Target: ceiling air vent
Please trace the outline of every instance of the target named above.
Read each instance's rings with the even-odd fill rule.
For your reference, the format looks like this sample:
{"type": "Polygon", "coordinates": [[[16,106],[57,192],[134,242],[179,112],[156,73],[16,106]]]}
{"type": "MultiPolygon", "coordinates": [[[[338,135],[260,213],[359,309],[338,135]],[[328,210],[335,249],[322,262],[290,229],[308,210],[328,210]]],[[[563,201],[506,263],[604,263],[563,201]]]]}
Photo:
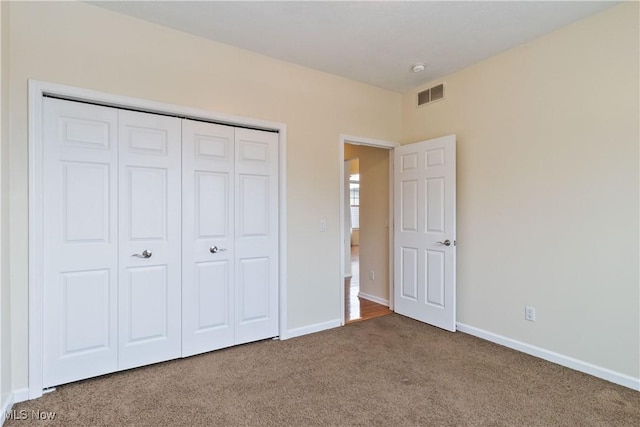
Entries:
{"type": "Polygon", "coordinates": [[[444,99],[444,84],[440,84],[420,92],[417,95],[417,106],[419,107],[429,103],[444,99]]]}

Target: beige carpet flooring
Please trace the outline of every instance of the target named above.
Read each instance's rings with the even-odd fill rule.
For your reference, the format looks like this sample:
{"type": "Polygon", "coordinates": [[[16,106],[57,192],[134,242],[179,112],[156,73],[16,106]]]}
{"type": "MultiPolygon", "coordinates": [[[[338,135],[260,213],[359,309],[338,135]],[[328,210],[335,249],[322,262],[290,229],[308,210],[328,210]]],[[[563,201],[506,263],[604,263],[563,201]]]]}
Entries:
{"type": "Polygon", "coordinates": [[[186,426],[197,425],[232,426],[439,426],[443,425],[478,426],[640,426],[640,393],[458,332],[454,334],[394,314],[286,341],[269,340],[114,374],[63,386],[39,399],[14,405],[14,411],[28,411],[27,420],[7,419],[6,426],[43,425],[85,426],[92,425],[186,426]],[[34,421],[31,410],[56,412],[54,421],[34,421]]]}

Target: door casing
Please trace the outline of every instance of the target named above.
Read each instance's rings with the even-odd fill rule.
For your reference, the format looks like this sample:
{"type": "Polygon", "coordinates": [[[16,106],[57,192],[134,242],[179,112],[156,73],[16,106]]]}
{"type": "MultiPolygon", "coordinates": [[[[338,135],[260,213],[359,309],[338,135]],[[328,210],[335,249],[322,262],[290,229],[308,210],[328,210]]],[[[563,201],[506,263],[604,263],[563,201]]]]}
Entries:
{"type": "Polygon", "coordinates": [[[28,114],[29,133],[28,137],[29,159],[29,245],[28,258],[29,280],[29,317],[28,399],[35,399],[43,395],[43,285],[42,266],[43,260],[42,243],[44,239],[43,232],[42,203],[42,173],[43,157],[42,148],[43,126],[43,99],[47,96],[145,112],[171,115],[205,121],[272,131],[277,131],[279,136],[279,269],[279,339],[289,339],[287,325],[287,243],[286,154],[286,125],[281,123],[230,115],[205,110],[151,101],[29,79],[28,86],[29,109],[28,114]]]}

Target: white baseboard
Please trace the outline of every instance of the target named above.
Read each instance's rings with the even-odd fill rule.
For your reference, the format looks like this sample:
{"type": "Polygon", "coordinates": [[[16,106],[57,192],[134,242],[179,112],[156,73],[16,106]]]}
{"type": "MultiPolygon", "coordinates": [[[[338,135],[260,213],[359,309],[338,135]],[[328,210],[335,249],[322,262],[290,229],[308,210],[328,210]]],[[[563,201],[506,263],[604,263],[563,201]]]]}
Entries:
{"type": "Polygon", "coordinates": [[[369,294],[361,292],[358,292],[358,297],[380,304],[384,305],[388,307],[389,305],[389,300],[385,299],[369,294]]]}
{"type": "Polygon", "coordinates": [[[640,392],[640,379],[583,361],[564,355],[519,341],[461,323],[456,323],[457,330],[495,343],[554,363],[594,376],[640,392]]]}
{"type": "Polygon", "coordinates": [[[14,403],[18,403],[29,400],[29,391],[26,387],[21,389],[15,390],[13,392],[13,401],[14,403]]]}
{"type": "Polygon", "coordinates": [[[341,325],[341,319],[335,319],[330,321],[318,323],[302,327],[289,330],[283,335],[279,336],[281,340],[284,340],[300,336],[318,332],[342,326],[341,325]]]}
{"type": "Polygon", "coordinates": [[[2,416],[0,422],[0,426],[3,425],[7,418],[7,414],[11,411],[14,404],[29,400],[28,388],[23,388],[14,391],[10,393],[2,404],[1,412],[2,416]]]}
{"type": "Polygon", "coordinates": [[[13,398],[13,393],[9,393],[4,402],[2,402],[1,414],[2,416],[1,420],[0,425],[3,425],[7,418],[7,415],[12,408],[14,403],[13,398]]]}

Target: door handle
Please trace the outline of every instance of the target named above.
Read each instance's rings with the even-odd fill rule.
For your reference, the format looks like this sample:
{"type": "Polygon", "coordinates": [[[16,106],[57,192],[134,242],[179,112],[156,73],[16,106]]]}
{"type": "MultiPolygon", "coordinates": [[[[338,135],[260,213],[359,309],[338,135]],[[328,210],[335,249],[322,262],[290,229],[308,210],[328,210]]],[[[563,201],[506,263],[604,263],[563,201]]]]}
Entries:
{"type": "Polygon", "coordinates": [[[148,250],[143,250],[141,254],[132,254],[131,256],[135,257],[144,258],[149,258],[153,255],[152,251],[148,250]]]}
{"type": "Polygon", "coordinates": [[[436,242],[436,244],[440,246],[444,245],[445,246],[449,246],[451,245],[451,241],[448,239],[443,242],[439,241],[436,242]]]}
{"type": "Polygon", "coordinates": [[[227,249],[225,248],[219,248],[216,246],[211,246],[209,250],[210,252],[215,254],[215,253],[227,251],[227,249]]]}

